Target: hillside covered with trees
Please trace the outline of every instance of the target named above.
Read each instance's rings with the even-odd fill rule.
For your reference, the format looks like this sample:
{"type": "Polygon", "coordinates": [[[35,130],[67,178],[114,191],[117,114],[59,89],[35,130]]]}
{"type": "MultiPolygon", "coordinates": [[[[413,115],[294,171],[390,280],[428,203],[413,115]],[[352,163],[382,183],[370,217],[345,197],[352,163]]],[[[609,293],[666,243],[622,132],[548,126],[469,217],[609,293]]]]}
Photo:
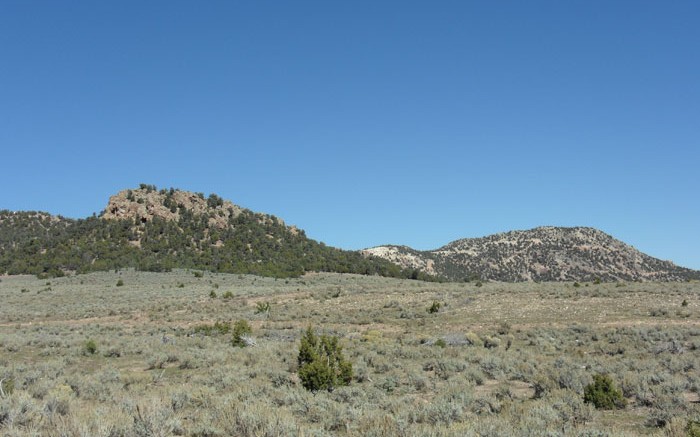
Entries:
{"type": "Polygon", "coordinates": [[[22,212],[0,211],[0,274],[32,274],[48,276],[60,276],[70,272],[81,273],[127,268],[148,271],[166,271],[176,268],[188,268],[230,273],[245,273],[278,277],[295,277],[311,271],[348,273],[422,279],[431,279],[428,275],[402,268],[378,257],[365,257],[359,253],[330,247],[307,237],[303,230],[287,225],[275,216],[253,212],[239,207],[213,194],[207,197],[202,194],[172,189],[157,190],[155,186],[142,184],[138,189],[123,191],[111,197],[106,209],[100,214],[84,219],[70,219],[39,212],[22,212]]]}

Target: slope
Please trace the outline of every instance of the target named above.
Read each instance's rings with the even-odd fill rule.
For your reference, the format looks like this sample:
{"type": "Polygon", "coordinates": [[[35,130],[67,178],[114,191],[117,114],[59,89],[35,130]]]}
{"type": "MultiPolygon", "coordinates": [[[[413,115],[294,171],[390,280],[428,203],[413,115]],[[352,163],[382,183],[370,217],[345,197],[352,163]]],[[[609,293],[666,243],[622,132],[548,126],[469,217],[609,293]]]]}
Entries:
{"type": "Polygon", "coordinates": [[[125,190],[111,197],[105,210],[98,216],[75,220],[52,216],[45,213],[0,211],[0,273],[57,276],[70,272],[81,273],[122,268],[131,268],[150,271],[165,271],[175,268],[189,268],[232,273],[251,273],[265,276],[292,277],[311,271],[354,273],[399,277],[417,276],[415,272],[403,270],[394,264],[377,257],[364,257],[360,253],[333,248],[306,237],[304,231],[287,225],[277,217],[244,209],[213,194],[207,197],[202,194],[173,189],[159,191],[155,186],[142,184],[138,189],[125,190]]]}
{"type": "Polygon", "coordinates": [[[700,272],[677,266],[671,262],[657,259],[645,254],[599,230],[587,227],[541,227],[530,230],[505,232],[480,238],[459,239],[433,251],[418,251],[402,246],[382,246],[363,250],[367,256],[379,256],[406,268],[418,269],[429,274],[443,276],[452,280],[486,279],[511,282],[524,281],[590,281],[594,280],[611,281],[621,280],[634,281],[644,280],[673,281],[700,278],[700,272]]]}

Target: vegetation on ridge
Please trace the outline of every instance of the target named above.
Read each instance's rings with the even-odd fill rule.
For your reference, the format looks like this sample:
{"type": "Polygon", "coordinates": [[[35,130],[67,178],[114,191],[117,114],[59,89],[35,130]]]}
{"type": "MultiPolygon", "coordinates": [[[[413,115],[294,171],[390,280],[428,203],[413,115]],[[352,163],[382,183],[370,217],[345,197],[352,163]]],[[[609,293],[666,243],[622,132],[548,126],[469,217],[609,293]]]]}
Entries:
{"type": "Polygon", "coordinates": [[[52,216],[44,213],[0,211],[0,274],[33,274],[45,276],[60,276],[67,272],[82,273],[127,268],[148,271],[168,271],[174,268],[188,268],[227,273],[240,273],[279,277],[295,277],[311,271],[349,273],[423,279],[431,279],[427,275],[403,269],[385,260],[331,247],[306,237],[303,231],[286,225],[276,217],[239,208],[213,194],[206,198],[200,193],[189,193],[173,189],[156,191],[154,186],[142,185],[139,189],[125,191],[112,198],[107,210],[100,215],[76,220],[52,216]],[[107,219],[112,210],[125,212],[120,216],[107,219]]]}
{"type": "Polygon", "coordinates": [[[671,262],[651,257],[599,230],[588,227],[553,227],[549,226],[522,231],[512,231],[483,237],[457,240],[435,250],[419,251],[403,246],[381,246],[363,250],[365,254],[384,258],[406,268],[412,268],[457,281],[492,280],[509,282],[530,281],[593,281],[598,280],[608,282],[621,281],[679,281],[700,278],[700,272],[677,266],[671,262]]]}

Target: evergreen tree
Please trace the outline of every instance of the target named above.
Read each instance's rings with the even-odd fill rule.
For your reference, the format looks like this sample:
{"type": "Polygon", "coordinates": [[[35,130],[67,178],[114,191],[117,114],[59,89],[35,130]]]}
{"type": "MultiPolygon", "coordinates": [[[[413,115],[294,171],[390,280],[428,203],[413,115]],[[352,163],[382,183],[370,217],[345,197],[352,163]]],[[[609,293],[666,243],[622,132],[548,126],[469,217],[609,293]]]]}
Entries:
{"type": "Polygon", "coordinates": [[[318,338],[310,325],[302,336],[300,346],[298,358],[299,369],[298,373],[303,385],[307,390],[314,391],[325,390],[332,391],[335,387],[347,385],[351,382],[353,375],[352,364],[343,357],[342,348],[337,337],[322,335],[318,338]]]}
{"type": "Polygon", "coordinates": [[[612,379],[609,375],[597,374],[593,376],[594,382],[586,386],[584,390],[584,402],[589,403],[593,403],[596,408],[609,410],[614,409],[620,409],[626,407],[626,402],[621,391],[614,386],[612,379]]]}

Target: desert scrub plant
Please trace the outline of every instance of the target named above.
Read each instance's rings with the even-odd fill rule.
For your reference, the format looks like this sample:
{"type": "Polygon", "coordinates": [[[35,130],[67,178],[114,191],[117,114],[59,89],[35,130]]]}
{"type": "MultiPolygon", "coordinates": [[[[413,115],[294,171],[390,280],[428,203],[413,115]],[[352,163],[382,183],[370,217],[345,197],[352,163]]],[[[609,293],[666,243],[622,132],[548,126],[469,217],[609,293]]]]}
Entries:
{"type": "MultiPolygon", "coordinates": [[[[14,391],[14,381],[12,378],[6,377],[8,378],[0,378],[0,397],[5,397],[11,395],[14,391]]],[[[0,423],[2,422],[1,420],[0,423]]]]}
{"type": "Polygon", "coordinates": [[[121,279],[119,279],[116,284],[117,287],[120,287],[124,285],[124,281],[121,279]]]}
{"type": "Polygon", "coordinates": [[[229,322],[222,322],[216,321],[213,325],[205,324],[196,326],[193,333],[207,336],[211,336],[216,334],[227,335],[231,330],[231,326],[229,322]]]}
{"type": "Polygon", "coordinates": [[[85,342],[83,347],[83,351],[85,355],[94,355],[98,350],[98,348],[96,342],[92,339],[90,339],[85,342]]]}
{"type": "Polygon", "coordinates": [[[302,336],[298,357],[298,374],[303,386],[308,390],[313,391],[327,390],[332,391],[335,387],[347,385],[351,382],[353,375],[352,364],[344,358],[338,337],[323,335],[317,337],[310,325],[302,336]]]}
{"type": "Polygon", "coordinates": [[[623,409],[626,405],[626,400],[620,390],[616,388],[610,376],[606,374],[597,374],[593,376],[594,381],[584,388],[584,402],[593,404],[598,409],[603,409],[607,410],[616,409],[623,409]]]}
{"type": "Polygon", "coordinates": [[[250,336],[252,333],[252,329],[249,323],[245,320],[239,320],[234,323],[232,334],[232,344],[238,347],[242,347],[254,345],[255,343],[250,336]]]}
{"type": "Polygon", "coordinates": [[[263,314],[266,316],[264,317],[269,317],[270,311],[271,306],[269,302],[258,302],[256,305],[255,314],[263,314]]]}
{"type": "Polygon", "coordinates": [[[465,334],[465,336],[466,342],[471,346],[473,346],[482,345],[483,343],[482,339],[475,333],[471,331],[470,331],[465,334]]]}
{"type": "Polygon", "coordinates": [[[700,421],[689,420],[687,424],[686,429],[688,436],[689,437],[700,437],[700,421]]]}
{"type": "Polygon", "coordinates": [[[500,339],[496,337],[490,337],[488,336],[483,338],[483,346],[488,349],[494,349],[499,347],[501,343],[500,339]]]}
{"type": "Polygon", "coordinates": [[[427,310],[428,313],[433,314],[439,312],[439,311],[441,307],[441,303],[437,301],[433,301],[431,305],[427,310]]]}

